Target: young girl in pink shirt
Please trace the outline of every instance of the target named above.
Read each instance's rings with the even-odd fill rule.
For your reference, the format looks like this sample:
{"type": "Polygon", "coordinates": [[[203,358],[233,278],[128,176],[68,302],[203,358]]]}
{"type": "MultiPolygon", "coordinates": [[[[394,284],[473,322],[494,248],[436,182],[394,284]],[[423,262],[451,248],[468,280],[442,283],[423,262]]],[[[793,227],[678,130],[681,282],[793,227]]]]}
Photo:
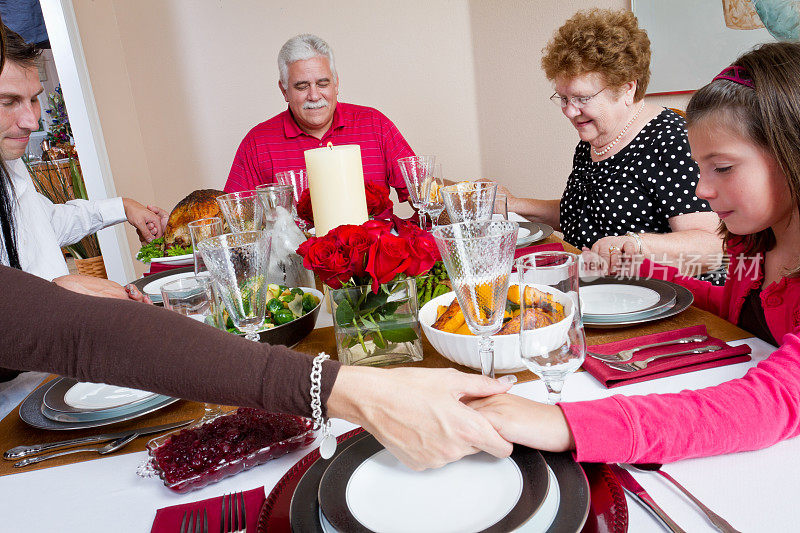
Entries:
{"type": "Polygon", "coordinates": [[[640,275],[657,275],[692,289],[696,304],[781,347],[741,378],[701,390],[669,394],[627,397],[619,395],[596,401],[544,405],[506,393],[469,403],[487,417],[505,439],[541,449],[559,451],[574,449],[580,461],[605,462],[660,462],[763,448],[800,434],[800,217],[800,43],[783,42],[764,45],[744,55],[691,97],[687,110],[688,134],[693,157],[701,169],[696,195],[706,200],[721,219],[720,230],[731,258],[725,287],[680,276],[676,269],[644,262],[640,275]]]}

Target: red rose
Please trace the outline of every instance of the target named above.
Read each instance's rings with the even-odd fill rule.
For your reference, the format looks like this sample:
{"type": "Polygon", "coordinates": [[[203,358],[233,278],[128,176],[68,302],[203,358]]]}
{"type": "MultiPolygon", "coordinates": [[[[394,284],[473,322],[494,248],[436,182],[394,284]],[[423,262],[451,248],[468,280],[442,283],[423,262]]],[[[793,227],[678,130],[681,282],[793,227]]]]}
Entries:
{"type": "Polygon", "coordinates": [[[428,233],[419,227],[419,220],[414,217],[407,219],[403,219],[393,214],[390,219],[398,235],[403,235],[416,234],[422,232],[428,233]]]}
{"type": "Polygon", "coordinates": [[[384,232],[370,247],[366,271],[372,278],[372,289],[374,293],[378,293],[379,285],[390,281],[405,271],[411,260],[411,251],[406,239],[384,232]]]}
{"type": "Polygon", "coordinates": [[[410,276],[417,276],[429,270],[436,261],[440,260],[440,254],[434,238],[426,232],[420,232],[412,235],[406,236],[411,254],[409,264],[406,269],[406,273],[410,276]]]}
{"type": "Polygon", "coordinates": [[[350,268],[354,276],[364,276],[367,262],[367,254],[370,247],[377,237],[371,235],[362,226],[350,225],[342,225],[330,231],[328,235],[332,235],[341,244],[344,255],[350,257],[350,268]]]}
{"type": "Polygon", "coordinates": [[[384,219],[391,215],[393,204],[389,196],[390,191],[387,187],[375,182],[365,182],[365,186],[366,200],[368,213],[370,217],[384,219]]]}
{"type": "Polygon", "coordinates": [[[338,242],[334,239],[326,237],[309,239],[307,246],[298,248],[298,253],[303,256],[303,263],[306,268],[315,272],[319,276],[323,283],[334,289],[338,289],[353,276],[350,267],[350,258],[344,254],[338,242]]]}
{"type": "Polygon", "coordinates": [[[383,234],[390,233],[392,229],[392,223],[388,221],[382,220],[371,220],[362,224],[361,227],[365,229],[369,235],[376,238],[383,234]]]}
{"type": "Polygon", "coordinates": [[[311,205],[310,189],[306,188],[301,194],[296,206],[297,215],[302,219],[308,223],[309,227],[314,227],[312,204],[311,205]]]}

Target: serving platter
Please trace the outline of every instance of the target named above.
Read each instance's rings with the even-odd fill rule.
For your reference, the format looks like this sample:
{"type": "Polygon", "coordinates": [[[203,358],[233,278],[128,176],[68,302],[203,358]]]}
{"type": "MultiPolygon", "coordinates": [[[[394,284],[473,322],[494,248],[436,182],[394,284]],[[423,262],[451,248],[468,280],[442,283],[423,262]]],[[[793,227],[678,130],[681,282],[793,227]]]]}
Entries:
{"type": "Polygon", "coordinates": [[[168,256],[153,258],[150,259],[150,262],[155,263],[159,263],[173,265],[175,266],[194,265],[194,254],[184,254],[183,255],[173,256],[168,256]]]}

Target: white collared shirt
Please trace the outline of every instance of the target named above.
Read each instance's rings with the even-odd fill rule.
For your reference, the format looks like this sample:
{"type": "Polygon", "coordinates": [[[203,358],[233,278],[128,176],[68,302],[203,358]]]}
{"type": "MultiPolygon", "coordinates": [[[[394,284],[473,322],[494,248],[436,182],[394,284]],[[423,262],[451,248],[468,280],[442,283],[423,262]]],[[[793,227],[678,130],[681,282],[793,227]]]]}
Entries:
{"type": "MultiPolygon", "coordinates": [[[[72,200],[64,204],[54,204],[36,191],[30,175],[22,159],[6,161],[14,191],[14,201],[13,216],[21,267],[24,271],[49,280],[69,273],[61,247],[78,242],[84,237],[106,227],[126,220],[122,199],[116,198],[93,201],[81,200],[72,200]]],[[[0,264],[8,265],[9,261],[4,246],[0,246],[0,264]]]]}

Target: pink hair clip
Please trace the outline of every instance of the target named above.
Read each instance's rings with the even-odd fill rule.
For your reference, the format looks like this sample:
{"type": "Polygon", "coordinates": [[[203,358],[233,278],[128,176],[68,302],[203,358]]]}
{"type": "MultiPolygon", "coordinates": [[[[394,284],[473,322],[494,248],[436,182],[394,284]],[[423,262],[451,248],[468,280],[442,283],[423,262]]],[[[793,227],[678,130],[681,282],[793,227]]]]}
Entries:
{"type": "Polygon", "coordinates": [[[723,69],[721,73],[714,77],[712,81],[720,79],[728,80],[748,87],[754,89],[754,83],[749,77],[746,70],[742,67],[737,65],[733,65],[723,69]]]}

